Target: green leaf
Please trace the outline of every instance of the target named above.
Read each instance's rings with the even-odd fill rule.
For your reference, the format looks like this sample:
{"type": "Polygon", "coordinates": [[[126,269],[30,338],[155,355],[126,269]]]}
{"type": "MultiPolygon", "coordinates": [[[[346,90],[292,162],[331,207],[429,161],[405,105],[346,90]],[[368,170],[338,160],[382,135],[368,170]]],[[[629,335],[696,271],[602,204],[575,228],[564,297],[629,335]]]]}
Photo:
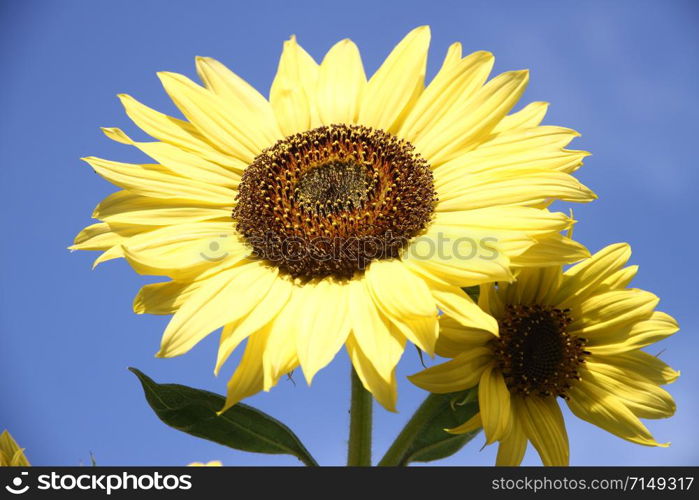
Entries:
{"type": "Polygon", "coordinates": [[[447,433],[444,429],[455,427],[464,423],[479,411],[477,402],[473,400],[464,401],[463,393],[459,394],[451,394],[435,395],[440,401],[440,409],[435,411],[432,419],[428,421],[406,454],[405,464],[412,462],[429,462],[448,457],[456,453],[481,431],[479,430],[469,433],[459,435],[447,433]]]}
{"type": "Polygon", "coordinates": [[[318,466],[316,462],[295,434],[285,425],[268,415],[250,406],[239,403],[220,415],[216,413],[224,406],[225,398],[217,394],[176,384],[158,384],[136,368],[129,368],[139,379],[143,387],[146,399],[159,418],[166,424],[180,431],[236,449],[251,452],[274,454],[289,454],[296,457],[307,466],[318,466]]]}
{"type": "Polygon", "coordinates": [[[445,394],[430,394],[412,417],[379,464],[385,466],[405,466],[412,462],[429,462],[448,457],[457,452],[474,437],[478,434],[481,430],[459,435],[447,433],[444,429],[453,428],[464,423],[479,412],[475,388],[464,392],[445,394]]]}

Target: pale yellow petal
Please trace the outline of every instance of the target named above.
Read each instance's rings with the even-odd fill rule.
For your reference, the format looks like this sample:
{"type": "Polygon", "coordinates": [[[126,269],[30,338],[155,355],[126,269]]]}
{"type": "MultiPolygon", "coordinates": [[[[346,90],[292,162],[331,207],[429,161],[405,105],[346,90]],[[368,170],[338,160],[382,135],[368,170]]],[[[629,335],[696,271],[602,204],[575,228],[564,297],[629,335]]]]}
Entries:
{"type": "Polygon", "coordinates": [[[376,372],[379,376],[383,377],[386,382],[390,382],[394,374],[395,367],[403,352],[405,344],[405,337],[396,332],[390,321],[380,312],[372,299],[365,279],[356,279],[349,282],[349,317],[354,338],[362,352],[373,365],[376,372]]]}
{"type": "Polygon", "coordinates": [[[277,270],[254,261],[221,272],[210,278],[181,306],[168,325],[164,332],[158,357],[173,357],[183,354],[213,331],[228,323],[234,322],[246,315],[259,304],[277,279],[277,270]]]}
{"type": "Polygon", "coordinates": [[[171,171],[183,177],[233,189],[237,187],[240,181],[242,170],[231,170],[209,161],[194,153],[186,151],[170,144],[162,142],[141,142],[133,141],[128,135],[118,128],[101,128],[106,136],[120,143],[134,146],[171,171]]]}
{"type": "Polygon", "coordinates": [[[429,289],[423,280],[413,273],[399,260],[378,260],[372,262],[366,272],[366,283],[375,304],[394,324],[404,336],[429,355],[434,355],[434,346],[438,335],[437,308],[429,289]]]}
{"type": "Polygon", "coordinates": [[[453,358],[464,352],[476,347],[485,347],[487,343],[493,340],[497,332],[492,332],[477,328],[466,327],[450,317],[446,316],[441,316],[439,321],[440,325],[440,334],[436,344],[435,353],[443,357],[453,358]]]}
{"type": "Polygon", "coordinates": [[[491,134],[499,134],[513,130],[537,127],[541,122],[545,116],[548,109],[549,103],[537,101],[539,102],[533,102],[527,105],[519,111],[506,116],[492,129],[491,134]]]}
{"type": "Polygon", "coordinates": [[[219,266],[230,265],[250,255],[250,249],[244,240],[239,237],[229,222],[198,222],[194,223],[160,227],[152,231],[136,235],[123,242],[124,256],[137,273],[141,274],[164,275],[177,279],[190,279],[205,270],[219,266]]]}
{"type": "Polygon", "coordinates": [[[571,304],[571,316],[573,320],[569,327],[569,334],[593,340],[604,338],[608,342],[622,332],[625,327],[650,318],[659,301],[658,297],[647,291],[635,289],[628,289],[607,292],[590,297],[579,304],[571,304]]]}
{"type": "Polygon", "coordinates": [[[350,323],[348,315],[349,297],[349,291],[346,285],[330,279],[325,279],[316,283],[304,285],[310,287],[305,298],[305,304],[299,306],[305,311],[301,327],[296,336],[298,357],[308,384],[311,384],[313,378],[318,371],[330,363],[347,338],[350,328],[350,323]]]}
{"type": "Polygon", "coordinates": [[[263,377],[262,358],[267,342],[267,328],[249,337],[246,346],[244,353],[239,364],[227,385],[227,394],[224,407],[220,411],[221,413],[242,400],[259,392],[263,389],[263,377]]]}
{"type": "Polygon", "coordinates": [[[465,328],[477,330],[497,335],[498,329],[497,321],[481,309],[461,288],[452,285],[446,281],[430,273],[426,270],[422,268],[420,275],[425,281],[438,307],[443,313],[459,322],[465,328]]]}
{"type": "Polygon", "coordinates": [[[363,385],[386,410],[396,412],[397,392],[397,383],[394,369],[387,379],[376,371],[375,365],[369,357],[362,352],[353,334],[350,334],[346,342],[346,348],[353,366],[363,385]]]}
{"type": "Polygon", "coordinates": [[[93,212],[92,217],[109,223],[151,226],[161,226],[196,222],[214,219],[230,219],[233,202],[232,199],[227,207],[220,207],[203,204],[188,200],[167,200],[143,196],[124,190],[113,193],[100,202],[93,212]]]}
{"type": "Polygon", "coordinates": [[[566,308],[576,300],[582,300],[596,292],[599,286],[608,278],[623,267],[631,256],[631,247],[625,243],[618,243],[606,247],[582,262],[573,266],[565,272],[561,286],[556,297],[562,308],[566,308]]]}
{"type": "Polygon", "coordinates": [[[304,308],[307,304],[306,295],[308,287],[293,285],[288,303],[270,323],[269,328],[268,346],[265,350],[263,358],[264,380],[264,390],[267,391],[276,384],[280,377],[294,370],[299,364],[297,352],[297,337],[303,326],[304,317],[306,313],[304,308]]]}
{"type": "Polygon", "coordinates": [[[314,95],[317,83],[319,67],[313,59],[296,41],[296,37],[292,36],[289,40],[285,41],[277,72],[272,84],[270,92],[270,102],[281,130],[286,136],[305,131],[318,126],[320,122],[315,104],[314,95]]]}
{"type": "Polygon", "coordinates": [[[252,124],[271,144],[283,137],[277,123],[270,103],[256,89],[217,60],[206,57],[196,57],[197,72],[207,88],[233,105],[235,109],[244,110],[245,121],[252,124]]]}
{"type": "Polygon", "coordinates": [[[501,205],[514,205],[535,206],[552,199],[574,202],[588,202],[596,199],[596,195],[572,176],[563,172],[543,169],[527,168],[515,168],[462,176],[460,181],[451,183],[448,189],[439,192],[438,211],[468,210],[501,205]]]}
{"type": "MultiPolygon", "coordinates": [[[[554,234],[541,237],[537,237],[536,242],[523,253],[513,256],[511,260],[511,265],[516,268],[520,268],[550,266],[557,266],[577,262],[590,256],[588,249],[582,244],[562,234],[556,233],[554,234]]],[[[552,296],[549,301],[556,302],[552,296]]]]}
{"type": "Polygon", "coordinates": [[[136,314],[145,314],[143,313],[162,315],[174,314],[202,284],[201,282],[188,282],[168,281],[168,282],[148,284],[141,288],[135,298],[133,304],[133,309],[136,314]]]}
{"type": "Polygon", "coordinates": [[[426,67],[427,53],[430,41],[430,31],[428,26],[421,26],[411,31],[393,50],[369,81],[364,93],[357,121],[363,125],[392,132],[396,132],[415,101],[423,90],[426,67]]]}
{"type": "Polygon", "coordinates": [[[183,75],[169,72],[159,72],[158,75],[166,91],[173,101],[187,118],[200,132],[203,137],[221,151],[246,162],[250,163],[260,152],[273,144],[265,135],[245,121],[247,113],[193,82],[183,75]]]}
{"type": "Polygon", "coordinates": [[[484,51],[476,52],[462,59],[460,44],[455,44],[450,47],[442,67],[435,77],[418,99],[403,123],[397,135],[413,143],[422,134],[428,133],[434,126],[438,126],[441,119],[451,109],[468,100],[478,88],[484,84],[492,68],[494,59],[492,54],[484,51]]]}
{"type": "Polygon", "coordinates": [[[231,205],[237,194],[232,189],[182,177],[158,164],[132,164],[115,162],[94,157],[82,158],[99,174],[110,182],[139,195],[165,199],[192,200],[201,204],[226,207],[231,205]]]}
{"type": "Polygon", "coordinates": [[[462,105],[452,106],[436,125],[416,139],[414,144],[416,148],[433,166],[437,166],[475,147],[479,140],[483,140],[496,124],[510,111],[526,88],[529,76],[527,71],[512,71],[497,76],[480,89],[462,105]]]}
{"type": "Polygon", "coordinates": [[[516,130],[497,135],[483,143],[479,144],[477,148],[460,155],[435,168],[435,181],[440,187],[468,175],[517,168],[534,168],[571,173],[579,167],[582,161],[589,153],[582,151],[566,150],[562,148],[580,134],[570,129],[551,126],[543,126],[530,129],[516,130]]]}
{"type": "Polygon", "coordinates": [[[320,118],[324,125],[343,123],[347,124],[356,122],[362,95],[366,84],[366,78],[360,54],[356,45],[350,39],[345,39],[334,45],[327,53],[320,66],[315,97],[320,118]]]}
{"type": "MultiPolygon", "coordinates": [[[[289,280],[280,278],[275,280],[267,293],[251,311],[237,321],[226,325],[221,336],[214,373],[218,375],[221,367],[240,343],[245,339],[261,330],[276,318],[277,314],[287,305],[292,291],[292,285],[289,280]]],[[[268,334],[272,332],[270,328],[268,334]]]]}

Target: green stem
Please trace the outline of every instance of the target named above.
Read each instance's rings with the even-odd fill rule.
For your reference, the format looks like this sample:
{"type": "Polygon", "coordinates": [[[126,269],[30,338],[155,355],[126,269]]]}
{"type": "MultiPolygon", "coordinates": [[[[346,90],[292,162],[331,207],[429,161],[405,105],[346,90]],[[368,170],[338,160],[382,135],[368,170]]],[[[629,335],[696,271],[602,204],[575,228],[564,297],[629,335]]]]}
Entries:
{"type": "Polygon", "coordinates": [[[348,457],[347,466],[371,466],[372,421],[372,407],[373,401],[371,393],[365,389],[354,368],[352,368],[351,381],[351,400],[348,457]]]}
{"type": "Polygon", "coordinates": [[[430,394],[423,402],[407,423],[379,463],[378,466],[403,466],[407,465],[408,453],[413,443],[423,430],[445,407],[448,403],[442,395],[430,394]]]}

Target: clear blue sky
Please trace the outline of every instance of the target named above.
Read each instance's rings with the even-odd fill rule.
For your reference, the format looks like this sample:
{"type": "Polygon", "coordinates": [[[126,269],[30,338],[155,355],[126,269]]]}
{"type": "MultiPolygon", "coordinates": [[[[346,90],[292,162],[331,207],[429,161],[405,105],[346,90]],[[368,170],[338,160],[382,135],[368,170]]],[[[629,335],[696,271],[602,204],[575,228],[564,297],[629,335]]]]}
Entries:
{"type": "MultiPolygon", "coordinates": [[[[545,123],[574,127],[584,135],[573,146],[593,152],[578,176],[601,196],[599,201],[576,209],[576,236],[594,251],[611,242],[630,241],[634,250],[632,263],[641,265],[635,285],[659,294],[662,309],[678,318],[683,331],[651,350],[683,373],[670,389],[679,407],[674,419],[649,422],[657,440],[674,442],[668,450],[634,446],[567,415],[572,464],[699,464],[699,439],[696,429],[699,400],[696,263],[697,162],[699,4],[689,1],[544,2],[392,1],[311,2],[161,1],[106,2],[2,0],[0,7],[0,219],[3,231],[0,254],[0,429],[8,427],[36,465],[88,463],[91,450],[100,464],[177,465],[220,458],[225,464],[296,464],[295,458],[246,454],[193,438],[164,426],[151,412],[128,365],[138,367],[158,381],[181,383],[222,393],[228,376],[212,377],[217,339],[213,335],[184,357],[168,360],[154,358],[167,317],[137,316],[130,311],[133,296],[148,279],[134,274],[123,261],[112,261],[91,272],[92,252],[67,252],[74,235],[89,222],[93,206],[115,189],[78,159],[89,154],[129,162],[143,158],[128,147],[109,142],[98,127],[117,126],[142,138],[123,113],[115,94],[128,93],[164,112],[176,113],[154,74],[165,69],[195,77],[194,56],[215,56],[266,94],[273,77],[282,42],[292,33],[317,60],[336,41],[348,36],[358,43],[370,73],[408,30],[423,23],[432,25],[433,40],[429,70],[433,75],[450,42],[462,41],[465,51],[487,49],[496,54],[496,71],[529,68],[532,76],[524,101],[543,100],[553,103],[545,123]]],[[[345,457],[349,365],[344,352],[306,388],[301,376],[249,401],[283,420],[297,432],[322,464],[341,464],[345,457]]],[[[402,378],[399,395],[399,415],[376,409],[375,454],[381,453],[424,395],[402,378]]],[[[481,436],[444,464],[493,464],[495,447],[481,451],[481,436]]],[[[419,363],[411,348],[399,366],[401,376],[417,371],[419,363]]],[[[540,463],[531,446],[524,463],[540,463]]]]}

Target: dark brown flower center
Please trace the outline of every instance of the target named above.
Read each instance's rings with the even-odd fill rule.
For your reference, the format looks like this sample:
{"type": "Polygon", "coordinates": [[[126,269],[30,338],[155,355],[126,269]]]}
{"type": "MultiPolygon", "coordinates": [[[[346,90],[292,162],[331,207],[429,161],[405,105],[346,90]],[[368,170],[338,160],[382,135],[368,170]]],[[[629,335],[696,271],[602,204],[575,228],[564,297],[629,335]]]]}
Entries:
{"type": "Polygon", "coordinates": [[[330,125],[287,137],[261,153],[243,173],[233,214],[237,229],[253,248],[255,254],[295,277],[308,279],[329,277],[348,278],[365,269],[372,260],[398,257],[410,240],[421,232],[430,221],[436,200],[432,174],[429,165],[414,149],[412,145],[386,132],[361,126],[330,125]]]}
{"type": "Polygon", "coordinates": [[[579,379],[578,369],[590,352],[584,350],[586,339],[568,334],[566,330],[571,321],[568,310],[562,310],[550,306],[532,305],[508,305],[503,317],[499,322],[500,336],[492,344],[496,358],[505,378],[506,383],[511,392],[527,395],[536,394],[543,396],[560,396],[566,399],[571,380],[579,379]]]}

